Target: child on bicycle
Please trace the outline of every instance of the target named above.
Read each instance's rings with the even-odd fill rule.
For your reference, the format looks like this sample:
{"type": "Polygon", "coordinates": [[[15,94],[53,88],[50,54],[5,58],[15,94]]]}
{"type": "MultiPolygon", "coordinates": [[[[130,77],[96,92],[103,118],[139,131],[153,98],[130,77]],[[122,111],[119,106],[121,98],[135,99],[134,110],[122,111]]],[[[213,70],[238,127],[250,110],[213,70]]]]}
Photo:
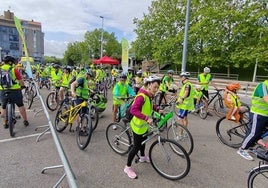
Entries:
{"type": "Polygon", "coordinates": [[[195,112],[198,112],[198,110],[200,106],[202,98],[205,97],[202,91],[201,92],[201,87],[200,85],[196,85],[195,90],[194,98],[195,112]]]}
{"type": "Polygon", "coordinates": [[[227,119],[232,120],[238,122],[240,118],[239,112],[240,113],[245,111],[245,109],[242,105],[241,107],[241,101],[240,103],[239,97],[237,93],[241,86],[238,82],[234,82],[236,83],[231,83],[226,86],[226,89],[224,95],[224,102],[226,107],[229,108],[229,111],[227,115],[227,119]]]}

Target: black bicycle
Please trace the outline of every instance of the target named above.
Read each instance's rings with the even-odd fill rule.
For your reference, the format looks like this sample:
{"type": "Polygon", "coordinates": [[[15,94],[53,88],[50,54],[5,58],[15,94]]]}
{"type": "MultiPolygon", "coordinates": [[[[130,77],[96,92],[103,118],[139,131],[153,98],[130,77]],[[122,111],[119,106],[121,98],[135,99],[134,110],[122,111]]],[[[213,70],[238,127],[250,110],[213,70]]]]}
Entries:
{"type": "Polygon", "coordinates": [[[21,117],[19,116],[16,117],[15,112],[15,104],[11,102],[10,93],[10,91],[3,91],[5,92],[4,94],[5,98],[7,98],[6,115],[5,119],[6,117],[7,124],[9,127],[10,136],[13,137],[15,136],[14,129],[14,127],[16,123],[16,119],[21,117]]]}
{"type": "Polygon", "coordinates": [[[258,148],[251,150],[255,155],[256,153],[257,158],[261,159],[258,166],[252,169],[249,174],[247,182],[248,188],[253,188],[264,187],[262,188],[268,187],[268,150],[262,147],[258,147],[258,148]]]}

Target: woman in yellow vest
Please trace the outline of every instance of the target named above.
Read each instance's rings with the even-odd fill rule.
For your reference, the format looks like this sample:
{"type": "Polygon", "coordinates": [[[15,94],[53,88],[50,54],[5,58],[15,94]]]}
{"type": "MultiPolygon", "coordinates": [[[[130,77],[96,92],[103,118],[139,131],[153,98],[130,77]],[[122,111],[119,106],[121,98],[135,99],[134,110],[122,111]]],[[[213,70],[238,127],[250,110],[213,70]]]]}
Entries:
{"type": "MultiPolygon", "coordinates": [[[[188,72],[183,72],[180,74],[180,78],[181,80],[183,85],[178,96],[177,103],[177,108],[179,109],[178,116],[178,122],[182,125],[186,127],[188,126],[188,120],[187,115],[188,117],[188,112],[194,110],[194,100],[195,90],[193,86],[189,80],[187,79],[190,77],[190,73],[188,72]]],[[[183,132],[181,132],[181,135],[179,136],[183,136],[183,132]]],[[[182,131],[184,130],[180,130],[182,131]]]]}
{"type": "Polygon", "coordinates": [[[64,71],[64,73],[62,75],[61,82],[61,86],[59,92],[59,99],[61,102],[64,98],[64,92],[68,92],[70,81],[71,81],[73,77],[71,73],[71,67],[69,66],[65,66],[64,71]]]}
{"type": "MultiPolygon", "coordinates": [[[[134,138],[133,146],[128,156],[127,164],[124,169],[124,171],[129,177],[133,179],[137,178],[136,174],[133,170],[131,166],[133,160],[136,154],[140,151],[140,157],[139,161],[142,162],[150,162],[149,157],[145,155],[145,145],[142,145],[142,142],[147,138],[143,136],[148,132],[149,126],[153,122],[152,115],[153,109],[152,100],[157,91],[159,87],[160,82],[160,78],[156,76],[149,76],[149,77],[145,79],[145,86],[140,89],[137,95],[134,100],[133,104],[131,107],[130,112],[133,116],[132,121],[131,119],[130,125],[133,132],[133,140],[134,138]]],[[[156,106],[155,109],[156,111],[156,106]]]]}
{"type": "Polygon", "coordinates": [[[237,152],[239,155],[248,160],[253,160],[252,156],[249,155],[247,151],[248,148],[254,146],[256,142],[257,142],[268,149],[268,143],[263,142],[262,138],[261,140],[261,135],[267,130],[266,128],[268,124],[268,79],[263,82],[258,84],[255,88],[252,95],[252,105],[250,111],[249,121],[250,123],[250,127],[243,141],[242,145],[237,152]]]}

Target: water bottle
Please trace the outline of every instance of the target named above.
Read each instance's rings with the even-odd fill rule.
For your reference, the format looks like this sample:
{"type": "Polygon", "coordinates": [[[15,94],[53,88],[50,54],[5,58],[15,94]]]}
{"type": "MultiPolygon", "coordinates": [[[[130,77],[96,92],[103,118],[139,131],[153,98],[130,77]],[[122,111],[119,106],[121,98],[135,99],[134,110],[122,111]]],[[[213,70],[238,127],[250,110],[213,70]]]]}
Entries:
{"type": "Polygon", "coordinates": [[[154,117],[158,118],[159,120],[161,118],[160,122],[158,124],[158,128],[160,128],[173,116],[173,112],[170,112],[165,115],[162,115],[157,112],[154,112],[154,117]]]}

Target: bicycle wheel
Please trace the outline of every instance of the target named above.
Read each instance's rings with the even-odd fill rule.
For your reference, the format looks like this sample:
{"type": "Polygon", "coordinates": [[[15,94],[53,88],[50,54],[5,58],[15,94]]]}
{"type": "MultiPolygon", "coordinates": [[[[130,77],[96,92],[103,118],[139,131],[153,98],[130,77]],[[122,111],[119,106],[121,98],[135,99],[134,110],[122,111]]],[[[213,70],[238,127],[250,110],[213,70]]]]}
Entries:
{"type": "Polygon", "coordinates": [[[115,152],[121,155],[124,155],[128,153],[131,147],[131,143],[132,143],[130,135],[127,128],[123,126],[118,123],[113,123],[109,124],[106,130],[106,138],[109,145],[115,152]]]}
{"type": "Polygon", "coordinates": [[[248,183],[248,188],[268,187],[268,165],[262,165],[257,167],[256,167],[249,173],[248,180],[247,185],[248,183]]]}
{"type": "Polygon", "coordinates": [[[219,99],[216,99],[213,105],[213,109],[215,113],[218,117],[222,117],[226,115],[228,111],[228,110],[225,106],[223,102],[223,99],[221,98],[217,98],[219,99]]]}
{"type": "Polygon", "coordinates": [[[28,90],[27,93],[27,103],[28,109],[30,109],[33,103],[34,95],[34,91],[32,90],[28,90]]]}
{"type": "Polygon", "coordinates": [[[65,130],[68,125],[69,111],[68,113],[69,107],[66,105],[62,105],[60,109],[58,111],[55,117],[55,129],[59,132],[61,132],[65,130]]]}
{"type": "Polygon", "coordinates": [[[82,114],[80,118],[80,123],[78,127],[77,125],[76,134],[76,138],[77,144],[79,148],[79,149],[84,150],[88,145],[90,141],[92,134],[92,124],[90,116],[89,116],[86,114],[82,114]]]}
{"type": "Polygon", "coordinates": [[[37,95],[37,91],[34,83],[32,83],[29,89],[31,91],[33,91],[33,97],[34,99],[37,95]]]}
{"type": "MultiPolygon", "coordinates": [[[[194,144],[192,136],[189,130],[176,122],[174,123],[168,127],[167,136],[167,138],[175,141],[181,145],[186,151],[189,156],[192,152],[194,147],[194,144]]],[[[180,150],[176,151],[176,147],[174,147],[174,152],[175,152],[179,155],[183,155],[183,153],[179,153],[182,151],[180,150]]]]}
{"type": "Polygon", "coordinates": [[[185,150],[181,145],[176,142],[172,140],[166,139],[161,138],[160,141],[157,140],[150,145],[149,154],[150,160],[153,167],[157,172],[159,174],[163,177],[172,180],[178,180],[183,178],[189,173],[191,164],[189,156],[185,150]],[[180,151],[181,155],[179,155],[175,152],[173,151],[180,151]],[[176,148],[175,150],[173,149],[176,148]]]}
{"type": "Polygon", "coordinates": [[[98,112],[95,107],[91,106],[90,113],[90,115],[92,123],[92,127],[93,131],[95,130],[98,124],[99,119],[99,115],[98,112]]]}
{"type": "Polygon", "coordinates": [[[7,125],[8,123],[9,127],[10,136],[13,137],[15,136],[14,129],[14,125],[13,118],[14,110],[11,103],[8,103],[6,107],[6,115],[7,113],[6,117],[7,115],[6,121],[7,119],[7,125]]]}
{"type": "Polygon", "coordinates": [[[223,117],[217,121],[216,126],[216,133],[222,143],[231,147],[235,148],[239,148],[241,145],[246,134],[247,128],[248,130],[247,124],[242,122],[242,121],[237,123],[233,121],[226,119],[226,117],[223,117]]]}
{"type": "Polygon", "coordinates": [[[52,93],[49,93],[46,99],[46,104],[49,110],[54,111],[57,109],[59,103],[58,98],[59,97],[57,97],[55,92],[50,92],[52,93]]]}
{"type": "Polygon", "coordinates": [[[206,110],[205,109],[204,105],[200,107],[199,110],[199,115],[201,119],[206,119],[207,115],[208,115],[206,110]]]}

